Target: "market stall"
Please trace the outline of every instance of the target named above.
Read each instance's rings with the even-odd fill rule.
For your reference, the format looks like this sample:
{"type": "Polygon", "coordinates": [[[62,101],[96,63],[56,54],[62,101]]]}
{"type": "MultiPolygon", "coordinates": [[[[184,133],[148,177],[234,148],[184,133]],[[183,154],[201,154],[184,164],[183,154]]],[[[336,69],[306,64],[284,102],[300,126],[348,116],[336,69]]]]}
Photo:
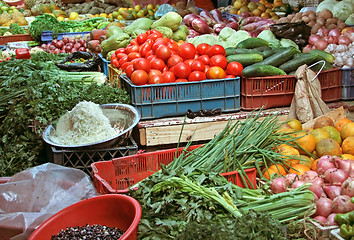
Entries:
{"type": "Polygon", "coordinates": [[[27,0],[16,2],[8,0],[0,2],[0,140],[0,239],[65,239],[73,237],[122,239],[353,239],[354,187],[354,128],[353,105],[354,29],[353,25],[354,5],[350,0],[296,1],[275,0],[214,2],[214,9],[203,9],[198,1],[154,2],[113,0],[91,1],[41,1],[27,0]]]}

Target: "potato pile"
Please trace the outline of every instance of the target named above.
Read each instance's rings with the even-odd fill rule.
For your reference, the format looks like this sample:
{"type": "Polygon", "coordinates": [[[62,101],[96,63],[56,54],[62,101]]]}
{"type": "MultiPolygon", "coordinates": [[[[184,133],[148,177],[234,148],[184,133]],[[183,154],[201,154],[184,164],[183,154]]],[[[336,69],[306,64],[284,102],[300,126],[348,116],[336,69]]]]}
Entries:
{"type": "Polygon", "coordinates": [[[326,29],[331,30],[335,28],[337,28],[341,31],[342,29],[346,27],[346,25],[344,22],[333,16],[332,12],[327,9],[321,10],[323,11],[317,12],[317,13],[313,11],[299,12],[295,14],[291,14],[285,17],[280,18],[277,22],[278,23],[282,23],[291,22],[291,23],[303,21],[309,26],[313,29],[311,29],[311,34],[315,34],[321,27],[325,27],[326,29]]]}

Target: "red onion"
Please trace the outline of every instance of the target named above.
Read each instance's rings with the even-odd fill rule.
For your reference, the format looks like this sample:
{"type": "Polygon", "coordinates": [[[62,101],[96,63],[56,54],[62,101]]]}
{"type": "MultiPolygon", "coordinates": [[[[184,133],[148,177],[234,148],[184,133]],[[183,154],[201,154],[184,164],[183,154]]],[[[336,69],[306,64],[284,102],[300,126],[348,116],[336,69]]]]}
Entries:
{"type": "Polygon", "coordinates": [[[342,195],[346,195],[350,197],[354,197],[354,178],[348,177],[350,178],[348,178],[342,183],[341,188],[341,193],[342,195]]]}
{"type": "Polygon", "coordinates": [[[331,200],[332,198],[332,200],[338,196],[341,195],[341,187],[339,186],[329,185],[327,185],[323,187],[324,191],[331,200]]]}
{"type": "Polygon", "coordinates": [[[340,36],[342,37],[339,37],[338,42],[339,45],[347,45],[348,46],[351,42],[351,41],[348,37],[344,36],[340,36]]]}
{"type": "Polygon", "coordinates": [[[311,182],[317,178],[318,178],[318,175],[316,171],[313,171],[311,170],[306,172],[301,176],[301,180],[307,182],[311,182]]]}
{"type": "Polygon", "coordinates": [[[326,197],[326,195],[322,187],[323,181],[323,179],[319,178],[317,178],[317,179],[313,181],[311,185],[309,186],[309,190],[313,192],[317,197],[317,198],[326,197]]]}
{"type": "Polygon", "coordinates": [[[329,34],[329,30],[324,27],[322,27],[318,30],[317,35],[318,35],[322,37],[327,36],[329,34]]]}
{"type": "Polygon", "coordinates": [[[312,34],[309,38],[308,42],[309,42],[310,45],[314,45],[317,41],[321,39],[322,38],[318,35],[312,34]]]}
{"type": "Polygon", "coordinates": [[[327,48],[328,44],[328,43],[324,40],[321,39],[317,41],[314,46],[316,47],[314,48],[321,50],[325,50],[327,48]]]}
{"type": "Polygon", "coordinates": [[[335,29],[330,30],[328,35],[334,37],[338,37],[336,38],[340,37],[341,33],[339,29],[335,28],[335,29]]]}
{"type": "Polygon", "coordinates": [[[305,182],[298,180],[294,182],[291,187],[294,188],[296,188],[304,184],[305,184],[305,182]]]}
{"type": "Polygon", "coordinates": [[[354,205],[352,202],[351,204],[351,199],[349,196],[343,195],[341,195],[337,197],[333,200],[332,207],[332,209],[334,213],[345,213],[350,212],[354,210],[354,205]]]}
{"type": "Polygon", "coordinates": [[[272,192],[276,194],[277,193],[285,192],[286,190],[285,182],[285,178],[281,177],[278,177],[274,179],[271,182],[270,187],[272,191],[272,192]]]}
{"type": "Polygon", "coordinates": [[[55,44],[59,41],[57,39],[53,39],[52,42],[53,45],[57,45],[55,44]]]}
{"type": "Polygon", "coordinates": [[[350,172],[354,172],[354,161],[349,159],[347,160],[342,159],[338,157],[336,157],[334,158],[335,162],[334,162],[337,168],[344,170],[350,173],[350,172]]]}
{"type": "MultiPolygon", "coordinates": [[[[347,171],[340,169],[336,169],[338,170],[332,171],[329,173],[328,182],[333,185],[339,185],[339,186],[349,177],[349,173],[347,171]]],[[[327,180],[326,177],[325,179],[327,180]]]]}
{"type": "Polygon", "coordinates": [[[328,198],[324,197],[320,197],[316,202],[316,209],[315,216],[319,215],[327,218],[332,212],[332,200],[328,198]]]}
{"type": "Polygon", "coordinates": [[[338,37],[330,36],[327,41],[329,45],[330,44],[337,44],[338,42],[338,37]]]}
{"type": "Polygon", "coordinates": [[[333,172],[337,170],[337,168],[333,167],[335,168],[330,168],[326,170],[323,176],[325,180],[326,183],[329,183],[330,181],[331,176],[330,176],[333,172]]]}
{"type": "Polygon", "coordinates": [[[323,175],[326,170],[330,168],[335,168],[335,165],[334,165],[332,156],[326,155],[324,155],[318,160],[317,165],[317,172],[319,175],[323,175]]]}
{"type": "Polygon", "coordinates": [[[338,225],[334,218],[335,218],[336,214],[337,213],[331,213],[327,218],[327,220],[325,224],[327,226],[334,226],[338,225]]]}
{"type": "Polygon", "coordinates": [[[299,176],[297,174],[293,173],[290,173],[286,175],[285,178],[285,185],[288,186],[293,185],[291,184],[297,180],[299,180],[299,176]]]}
{"type": "Polygon", "coordinates": [[[327,218],[323,216],[317,215],[319,216],[314,217],[314,220],[316,220],[322,225],[326,224],[327,220],[327,218]]]}

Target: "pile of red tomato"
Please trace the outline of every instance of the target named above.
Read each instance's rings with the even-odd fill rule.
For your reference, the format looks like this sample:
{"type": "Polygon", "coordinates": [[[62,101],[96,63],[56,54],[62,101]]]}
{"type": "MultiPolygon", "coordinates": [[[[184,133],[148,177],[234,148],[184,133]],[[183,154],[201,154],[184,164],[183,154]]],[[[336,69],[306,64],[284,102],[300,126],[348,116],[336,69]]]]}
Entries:
{"type": "Polygon", "coordinates": [[[131,80],[133,84],[138,85],[177,82],[200,81],[206,79],[210,79],[233,78],[241,75],[243,68],[241,64],[236,62],[227,63],[225,49],[219,45],[210,45],[203,42],[196,47],[192,44],[183,42],[179,43],[165,37],[159,32],[155,30],[150,30],[134,38],[127,47],[117,49],[111,57],[111,64],[118,68],[122,69],[131,80]]]}

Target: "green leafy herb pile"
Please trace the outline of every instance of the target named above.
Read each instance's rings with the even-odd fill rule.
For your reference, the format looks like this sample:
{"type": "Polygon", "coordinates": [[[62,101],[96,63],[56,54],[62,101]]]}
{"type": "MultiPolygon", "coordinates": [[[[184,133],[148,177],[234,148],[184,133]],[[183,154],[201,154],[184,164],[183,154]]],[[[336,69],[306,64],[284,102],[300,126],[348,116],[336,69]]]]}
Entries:
{"type": "Polygon", "coordinates": [[[0,36],[4,35],[7,32],[9,32],[14,35],[17,34],[26,34],[28,33],[27,30],[24,29],[20,27],[18,23],[11,23],[9,27],[10,28],[0,28],[0,36]]]}
{"type": "Polygon", "coordinates": [[[123,90],[104,85],[99,86],[95,84],[85,85],[79,82],[69,82],[54,72],[58,69],[53,62],[65,56],[52,54],[54,61],[44,51],[32,56],[32,60],[13,60],[0,63],[0,103],[0,176],[10,176],[29,167],[48,161],[44,149],[40,133],[45,126],[56,120],[67,111],[72,109],[77,103],[84,100],[88,101],[92,101],[99,104],[118,102],[125,103],[129,103],[129,95],[123,90]],[[35,124],[35,132],[29,126],[35,124]]]}

